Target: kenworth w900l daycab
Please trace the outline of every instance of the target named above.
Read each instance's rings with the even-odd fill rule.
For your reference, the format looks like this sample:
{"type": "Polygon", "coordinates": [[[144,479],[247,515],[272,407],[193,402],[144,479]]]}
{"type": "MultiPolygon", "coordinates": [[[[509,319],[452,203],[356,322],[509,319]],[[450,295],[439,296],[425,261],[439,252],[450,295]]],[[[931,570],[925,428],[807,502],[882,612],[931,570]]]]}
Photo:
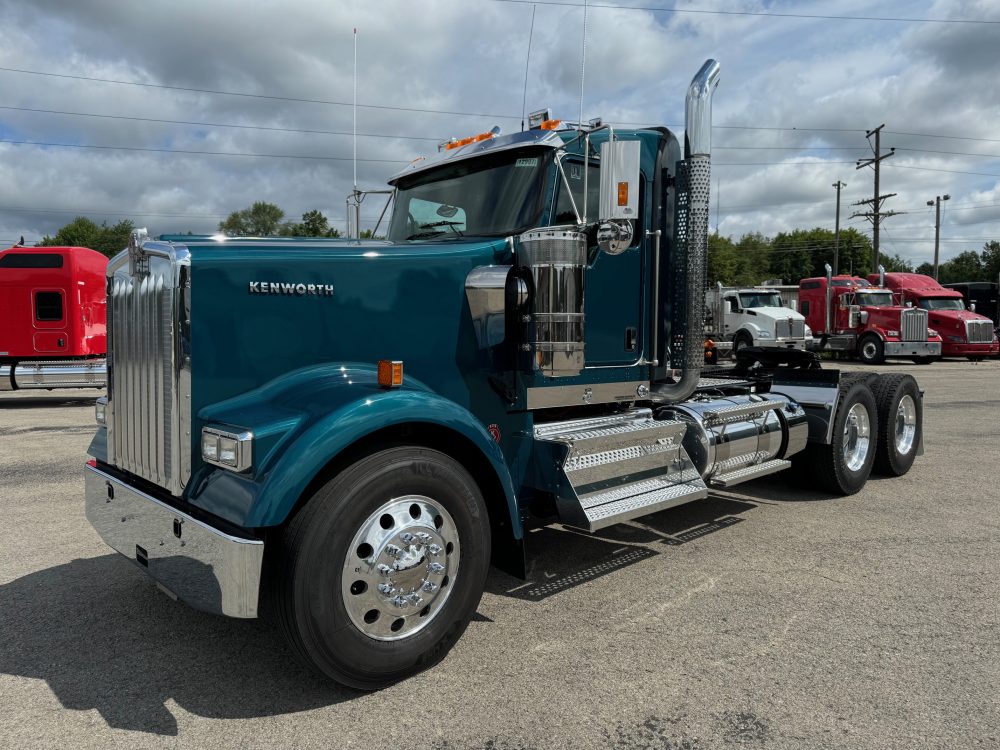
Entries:
{"type": "Polygon", "coordinates": [[[271,612],[297,656],[326,676],[360,688],[378,688],[435,664],[458,639],[478,606],[490,562],[523,577],[525,526],[558,521],[590,532],[707,496],[709,491],[800,465],[805,482],[835,493],[856,493],[872,471],[903,475],[921,449],[921,394],[909,376],[839,375],[805,356],[794,366],[701,378],[710,165],[710,104],[719,66],[709,60],[688,89],[685,147],[663,127],[613,132],[607,127],[547,129],[469,139],[412,164],[391,179],[396,195],[387,241],[171,237],[152,242],[139,235],[109,266],[109,388],[86,472],[87,516],[106,542],[145,570],[160,586],[194,607],[241,618],[271,612]]]}
{"type": "Polygon", "coordinates": [[[928,327],[927,311],[905,307],[896,303],[891,292],[882,285],[876,285],[858,277],[832,275],[831,267],[826,265],[826,276],[800,280],[800,307],[814,333],[814,348],[833,352],[842,355],[855,356],[866,364],[882,364],[886,358],[907,358],[918,364],[927,364],[940,357],[942,347],[941,338],[937,331],[928,327]]]}

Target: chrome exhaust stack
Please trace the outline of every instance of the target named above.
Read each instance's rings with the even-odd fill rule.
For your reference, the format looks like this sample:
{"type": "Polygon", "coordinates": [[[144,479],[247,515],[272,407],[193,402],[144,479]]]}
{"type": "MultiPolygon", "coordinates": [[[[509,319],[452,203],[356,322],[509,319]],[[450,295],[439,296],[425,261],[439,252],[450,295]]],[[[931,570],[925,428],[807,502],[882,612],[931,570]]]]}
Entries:
{"type": "Polygon", "coordinates": [[[831,310],[832,288],[832,269],[829,264],[825,264],[826,281],[825,298],[825,330],[827,334],[831,334],[831,310]]]}
{"type": "Polygon", "coordinates": [[[708,59],[692,80],[686,96],[685,149],[685,161],[682,168],[686,172],[687,194],[687,300],[682,355],[683,367],[680,379],[670,384],[657,384],[654,391],[656,400],[672,402],[682,401],[690,397],[697,387],[704,360],[703,339],[704,335],[705,287],[709,211],[711,160],[712,97],[719,80],[721,66],[716,60],[708,59]]]}
{"type": "Polygon", "coordinates": [[[885,288],[885,271],[884,266],[880,264],[878,267],[879,277],[879,288],[885,288]]]}

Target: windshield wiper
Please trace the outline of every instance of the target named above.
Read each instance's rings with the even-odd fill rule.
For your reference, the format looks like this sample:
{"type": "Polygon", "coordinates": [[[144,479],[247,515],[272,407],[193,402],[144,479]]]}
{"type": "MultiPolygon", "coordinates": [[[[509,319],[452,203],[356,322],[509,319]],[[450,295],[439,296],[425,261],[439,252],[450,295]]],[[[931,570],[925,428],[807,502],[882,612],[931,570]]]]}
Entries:
{"type": "Polygon", "coordinates": [[[419,225],[418,229],[428,229],[445,226],[452,230],[459,237],[464,236],[462,231],[456,227],[464,222],[443,220],[441,221],[433,222],[419,225]]]}

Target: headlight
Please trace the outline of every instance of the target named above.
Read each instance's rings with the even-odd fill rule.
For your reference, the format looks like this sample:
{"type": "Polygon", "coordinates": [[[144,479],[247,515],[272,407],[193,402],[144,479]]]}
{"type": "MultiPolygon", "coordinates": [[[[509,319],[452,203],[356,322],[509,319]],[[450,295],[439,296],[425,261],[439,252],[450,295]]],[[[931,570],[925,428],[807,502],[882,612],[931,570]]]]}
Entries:
{"type": "Polygon", "coordinates": [[[244,472],[252,466],[252,455],[253,433],[248,431],[230,432],[207,427],[202,429],[201,442],[201,451],[202,457],[205,462],[238,472],[244,472]]]}
{"type": "Polygon", "coordinates": [[[960,336],[951,335],[947,335],[946,337],[948,341],[956,343],[962,343],[965,341],[964,337],[960,336]]]}
{"type": "Polygon", "coordinates": [[[95,403],[95,418],[97,425],[106,426],[106,414],[107,398],[106,396],[98,397],[95,403]]]}
{"type": "Polygon", "coordinates": [[[805,326],[804,329],[804,335],[807,337],[811,337],[813,336],[813,332],[811,328],[809,326],[805,326]]]}
{"type": "Polygon", "coordinates": [[[771,338],[771,334],[766,331],[762,331],[757,334],[757,338],[762,339],[769,339],[771,338]]]}

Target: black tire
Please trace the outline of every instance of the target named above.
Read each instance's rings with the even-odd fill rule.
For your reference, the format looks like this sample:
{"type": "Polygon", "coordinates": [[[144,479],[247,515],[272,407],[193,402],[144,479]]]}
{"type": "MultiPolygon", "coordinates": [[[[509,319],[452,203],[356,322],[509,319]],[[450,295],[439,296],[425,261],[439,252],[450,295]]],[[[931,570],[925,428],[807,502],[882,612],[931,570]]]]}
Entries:
{"type": "Polygon", "coordinates": [[[736,353],[741,349],[753,346],[753,341],[749,334],[744,331],[741,331],[736,333],[733,340],[733,356],[736,357],[736,353]]]}
{"type": "MultiPolygon", "coordinates": [[[[477,484],[461,464],[438,451],[417,447],[393,447],[360,459],[322,486],[286,527],[268,563],[268,592],[276,621],[297,658],[322,675],[353,688],[371,690],[382,688],[430,667],[443,659],[465,630],[481,599],[489,566],[491,537],[487,509],[477,484]],[[401,551],[399,547],[360,545],[355,551],[351,547],[374,519],[393,518],[388,514],[376,515],[389,504],[411,503],[411,496],[430,500],[448,516],[447,526],[456,534],[456,545],[428,545],[426,539],[401,551]],[[404,557],[413,551],[420,557],[388,575],[423,577],[417,586],[431,579],[431,555],[438,555],[455,575],[438,577],[437,593],[420,595],[442,599],[427,622],[418,620],[432,605],[418,609],[424,600],[397,605],[363,580],[348,583],[345,572],[356,578],[379,576],[376,560],[404,557]],[[360,630],[357,602],[346,601],[357,592],[388,610],[373,609],[364,614],[366,624],[370,613],[393,628],[403,619],[414,633],[384,640],[360,630]],[[366,584],[359,593],[354,590],[355,584],[366,584]],[[449,556],[455,551],[457,563],[449,556]]],[[[398,521],[399,530],[422,530],[433,533],[444,523],[439,512],[432,520],[415,504],[404,507],[417,508],[417,521],[398,521]]],[[[386,534],[396,533],[392,525],[381,524],[386,534]]],[[[382,581],[397,582],[392,578],[377,578],[382,581]]]]}
{"type": "Polygon", "coordinates": [[[831,445],[812,443],[795,459],[799,476],[810,476],[810,486],[817,486],[821,489],[838,495],[852,495],[863,488],[871,472],[876,456],[878,435],[876,402],[868,383],[868,374],[860,373],[856,377],[846,378],[841,383],[838,409],[834,421],[831,445]],[[868,429],[868,445],[862,462],[855,469],[849,465],[844,450],[848,437],[845,433],[849,415],[855,406],[859,406],[867,413],[868,429]]]}
{"type": "Polygon", "coordinates": [[[911,357],[913,363],[920,365],[928,365],[935,361],[936,357],[929,356],[911,357]]]}
{"type": "Polygon", "coordinates": [[[884,343],[878,335],[869,333],[863,336],[858,344],[857,354],[861,362],[870,365],[878,365],[883,364],[885,360],[884,353],[884,343]]]}
{"type": "Polygon", "coordinates": [[[922,403],[917,383],[912,376],[904,374],[881,375],[873,390],[878,411],[878,442],[873,472],[888,476],[902,476],[909,471],[915,459],[922,437],[922,403]],[[905,422],[913,418],[912,432],[905,429],[905,422]],[[901,405],[907,396],[909,401],[901,405]]]}

